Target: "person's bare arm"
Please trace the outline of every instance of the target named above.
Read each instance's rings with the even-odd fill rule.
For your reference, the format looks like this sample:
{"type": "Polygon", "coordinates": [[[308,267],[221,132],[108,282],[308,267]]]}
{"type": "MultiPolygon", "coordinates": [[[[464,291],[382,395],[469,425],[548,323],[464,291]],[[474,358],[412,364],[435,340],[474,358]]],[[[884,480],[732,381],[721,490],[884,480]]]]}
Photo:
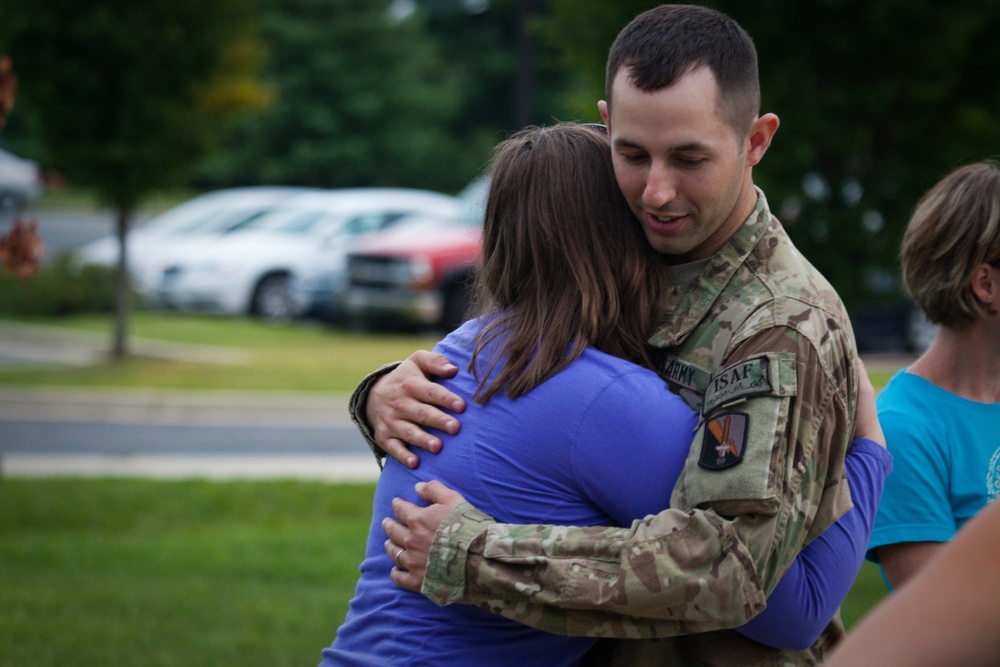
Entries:
{"type": "Polygon", "coordinates": [[[444,355],[418,349],[395,369],[378,380],[370,390],[365,407],[365,416],[379,447],[387,454],[409,468],[415,468],[419,463],[419,457],[410,450],[411,446],[434,453],[441,449],[441,439],[427,433],[423,428],[434,428],[450,434],[456,434],[460,425],[456,419],[440,408],[461,413],[466,405],[462,399],[429,378],[434,377],[451,378],[458,370],[444,355]]]}
{"type": "Polygon", "coordinates": [[[930,560],[947,543],[935,542],[907,542],[882,546],[877,549],[879,561],[884,571],[886,578],[895,591],[897,590],[930,560]]]}
{"type": "Polygon", "coordinates": [[[1000,605],[996,592],[1000,587],[1000,571],[995,566],[996,553],[1000,550],[1000,504],[994,503],[984,509],[961,529],[952,542],[943,544],[939,550],[901,590],[887,597],[852,629],[824,664],[830,667],[873,667],[885,665],[905,665],[909,667],[932,667],[940,665],[961,665],[965,667],[992,666],[1000,664],[1000,639],[994,629],[1000,624],[1000,605]]]}

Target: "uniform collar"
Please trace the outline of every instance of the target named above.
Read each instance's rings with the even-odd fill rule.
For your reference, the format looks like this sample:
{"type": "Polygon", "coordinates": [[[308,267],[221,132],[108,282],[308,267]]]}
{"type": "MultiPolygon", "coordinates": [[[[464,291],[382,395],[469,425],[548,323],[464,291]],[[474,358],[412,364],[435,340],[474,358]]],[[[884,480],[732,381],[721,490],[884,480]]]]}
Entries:
{"type": "Polygon", "coordinates": [[[667,305],[662,324],[657,327],[649,341],[651,345],[662,348],[679,346],[704,318],[741,265],[754,263],[749,257],[760,240],[768,230],[772,219],[765,195],[760,189],[755,187],[757,198],[756,206],[748,218],[720,250],[708,259],[671,267],[668,273],[669,280],[667,305]]]}

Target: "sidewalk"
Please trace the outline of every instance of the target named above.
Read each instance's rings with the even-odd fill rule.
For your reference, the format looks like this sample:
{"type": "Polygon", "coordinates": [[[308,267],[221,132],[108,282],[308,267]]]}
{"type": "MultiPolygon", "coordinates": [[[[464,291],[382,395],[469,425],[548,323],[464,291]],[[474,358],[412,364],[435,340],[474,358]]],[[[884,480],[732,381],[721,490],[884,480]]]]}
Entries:
{"type": "MultiPolygon", "coordinates": [[[[350,427],[346,395],[244,392],[181,391],[143,389],[117,390],[76,388],[0,386],[0,439],[5,421],[171,425],[305,428],[350,427]]],[[[219,455],[143,454],[113,455],[92,453],[34,454],[19,452],[0,453],[0,477],[99,476],[135,476],[159,479],[205,478],[210,479],[248,479],[289,478],[332,481],[370,481],[378,478],[379,468],[370,454],[261,454],[219,455]]],[[[0,367],[23,367],[80,366],[99,362],[108,353],[109,336],[0,320],[0,367]]],[[[166,359],[231,364],[242,363],[244,352],[238,349],[196,345],[178,345],[132,338],[132,354],[166,359]]]]}
{"type": "MultiPolygon", "coordinates": [[[[190,392],[147,390],[102,390],[18,387],[0,387],[0,435],[5,421],[166,425],[300,428],[351,427],[345,395],[190,392]]],[[[201,478],[214,480],[287,478],[336,482],[377,480],[379,469],[372,455],[335,453],[185,454],[154,454],[52,453],[0,452],[0,477],[45,477],[62,476],[93,477],[122,476],[167,479],[201,478]]]]}
{"type": "MultiPolygon", "coordinates": [[[[0,387],[0,439],[4,421],[38,421],[76,423],[169,424],[217,426],[350,427],[346,395],[232,392],[13,387],[0,387]]],[[[0,476],[19,477],[60,476],[139,476],[160,479],[192,478],[227,479],[291,478],[336,481],[370,481],[378,478],[379,470],[372,456],[363,454],[156,455],[42,454],[0,453],[0,476]]],[[[0,366],[83,365],[98,362],[107,351],[107,336],[73,332],[0,320],[0,366]]],[[[189,359],[209,363],[241,363],[241,349],[169,344],[133,339],[133,353],[170,359],[189,359]]],[[[864,357],[868,371],[885,370],[892,372],[913,360],[910,356],[889,354],[864,357]]]]}
{"type": "MultiPolygon", "coordinates": [[[[35,366],[83,366],[98,362],[107,356],[111,345],[110,333],[73,331],[0,319],[0,367],[35,366]]],[[[239,349],[214,346],[167,343],[140,338],[130,337],[130,354],[168,360],[208,363],[239,364],[245,361],[245,352],[239,349]]]]}

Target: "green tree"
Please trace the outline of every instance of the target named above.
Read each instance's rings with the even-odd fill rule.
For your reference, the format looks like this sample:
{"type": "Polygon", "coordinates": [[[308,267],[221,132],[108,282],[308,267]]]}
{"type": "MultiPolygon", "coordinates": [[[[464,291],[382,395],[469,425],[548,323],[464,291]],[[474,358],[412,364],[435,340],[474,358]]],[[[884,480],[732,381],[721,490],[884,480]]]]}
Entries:
{"type": "Polygon", "coordinates": [[[922,0],[849,0],[801,2],[770,0],[753,12],[733,0],[718,5],[746,26],[755,39],[760,53],[764,105],[781,117],[783,125],[761,171],[760,182],[801,250],[833,281],[849,305],[878,298],[898,298],[901,293],[897,255],[904,228],[919,197],[945,173],[962,164],[991,156],[1000,148],[1000,91],[991,83],[1000,78],[1000,4],[965,0],[943,4],[922,0]]]}
{"type": "Polygon", "coordinates": [[[17,64],[20,81],[19,103],[30,113],[48,165],[65,173],[74,183],[93,188],[103,200],[117,211],[117,231],[121,246],[112,354],[118,359],[127,353],[127,327],[131,302],[124,241],[133,212],[147,195],[166,186],[184,182],[241,114],[267,104],[268,91],[255,79],[262,53],[254,36],[255,0],[144,0],[140,3],[117,0],[0,0],[0,52],[7,52],[17,64]]]}
{"type": "Polygon", "coordinates": [[[575,84],[576,69],[564,67],[548,44],[539,38],[539,27],[550,10],[548,0],[422,0],[416,3],[421,9],[428,32],[438,45],[448,65],[463,81],[462,111],[450,130],[461,135],[485,134],[484,140],[491,149],[504,134],[531,124],[551,123],[555,120],[580,119],[568,103],[567,91],[575,84]]]}
{"type": "Polygon", "coordinates": [[[455,192],[483,168],[495,143],[508,132],[529,123],[551,122],[555,118],[565,118],[565,73],[534,40],[534,19],[546,9],[542,0],[263,0],[262,34],[270,49],[266,76],[276,91],[275,104],[265,114],[247,120],[230,145],[203,173],[202,181],[213,186],[274,183],[328,187],[371,186],[405,186],[455,192]]]}
{"type": "Polygon", "coordinates": [[[270,50],[265,76],[276,92],[275,104],[263,115],[247,119],[229,145],[229,149],[206,170],[204,179],[214,184],[284,184],[326,187],[383,186],[416,186],[440,189],[455,185],[455,161],[463,158],[462,140],[446,131],[458,110],[463,83],[447,65],[417,19],[393,20],[387,10],[388,2],[367,0],[264,0],[260,31],[270,50]]]}
{"type": "MultiPolygon", "coordinates": [[[[926,0],[764,0],[752,3],[734,0],[698,3],[715,7],[735,18],[752,36],[758,49],[764,110],[776,112],[783,122],[766,158],[754,175],[798,246],[833,283],[849,305],[881,295],[898,298],[900,292],[896,259],[903,229],[920,194],[955,166],[995,155],[1000,149],[1000,90],[993,84],[1000,76],[1000,4],[975,0],[954,0],[944,5],[926,0]]],[[[583,112],[603,96],[605,58],[616,33],[636,14],[661,3],[635,0],[551,0],[552,10],[543,26],[543,34],[557,49],[565,66],[577,68],[586,84],[576,94],[576,105],[583,112]]]]}

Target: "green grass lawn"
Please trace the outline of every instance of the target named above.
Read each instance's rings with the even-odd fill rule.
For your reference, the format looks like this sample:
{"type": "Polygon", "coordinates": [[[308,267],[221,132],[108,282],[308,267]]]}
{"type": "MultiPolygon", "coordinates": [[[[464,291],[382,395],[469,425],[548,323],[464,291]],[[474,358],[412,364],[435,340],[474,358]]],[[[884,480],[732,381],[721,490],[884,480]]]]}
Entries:
{"type": "MultiPolygon", "coordinates": [[[[320,650],[332,641],[354,589],[369,524],[374,485],[303,482],[237,482],[51,479],[49,480],[0,479],[0,667],[48,667],[70,663],[78,667],[214,667],[220,665],[274,667],[317,664],[320,650]]],[[[874,566],[866,565],[842,610],[845,623],[850,625],[886,592],[874,566]]]]}
{"type": "MultiPolygon", "coordinates": [[[[432,335],[372,334],[301,323],[271,324],[250,319],[183,315],[168,313],[137,312],[132,320],[129,336],[166,342],[231,348],[242,353],[246,361],[240,364],[217,364],[170,361],[134,356],[118,363],[107,362],[88,367],[43,369],[0,369],[0,385],[51,385],[85,387],[146,387],[172,389],[349,392],[365,374],[386,362],[404,358],[415,349],[433,347],[439,337],[432,335]]],[[[111,342],[111,321],[109,316],[80,316],[69,318],[34,320],[30,322],[107,335],[109,350],[111,342]]]]}
{"type": "MultiPolygon", "coordinates": [[[[0,667],[42,667],[69,663],[81,667],[262,665],[314,665],[343,618],[355,584],[367,534],[374,486],[309,482],[233,482],[64,479],[21,480],[0,478],[0,667]]],[[[435,343],[431,336],[363,335],[314,326],[269,325],[247,320],[139,313],[133,321],[133,335],[161,340],[233,347],[248,352],[248,363],[239,366],[166,362],[138,358],[89,368],[0,372],[0,384],[348,392],[369,369],[435,343]]],[[[886,593],[876,567],[866,564],[841,611],[848,627],[886,593]]],[[[93,331],[109,331],[108,318],[87,317],[43,322],[93,331]]],[[[881,387],[895,369],[870,369],[876,388],[881,387]]]]}
{"type": "Polygon", "coordinates": [[[135,480],[0,480],[0,667],[75,665],[101,667],[257,665],[264,667],[315,665],[344,616],[353,591],[370,519],[373,485],[284,482],[158,482],[135,480]]]}

